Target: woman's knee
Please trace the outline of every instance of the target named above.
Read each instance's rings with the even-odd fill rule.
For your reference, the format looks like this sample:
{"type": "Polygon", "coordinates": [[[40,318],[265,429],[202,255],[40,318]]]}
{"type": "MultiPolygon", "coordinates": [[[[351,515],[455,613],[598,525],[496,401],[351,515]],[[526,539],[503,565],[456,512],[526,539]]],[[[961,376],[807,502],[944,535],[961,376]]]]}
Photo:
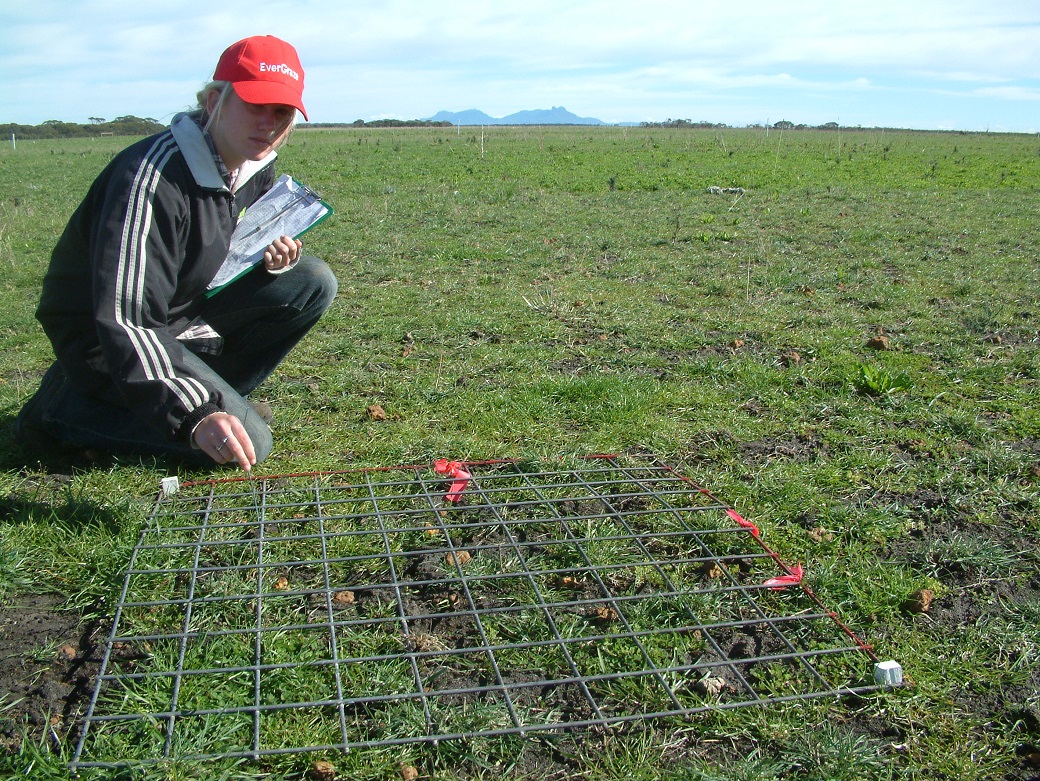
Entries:
{"type": "Polygon", "coordinates": [[[243,424],[252,442],[257,464],[261,462],[269,456],[273,449],[273,435],[267,424],[254,411],[249,411],[245,416],[243,424]]]}
{"type": "Polygon", "coordinates": [[[331,269],[325,262],[318,258],[311,256],[303,256],[292,273],[298,274],[306,280],[305,285],[309,292],[309,299],[313,308],[323,312],[331,305],[338,291],[338,281],[331,269]]]}

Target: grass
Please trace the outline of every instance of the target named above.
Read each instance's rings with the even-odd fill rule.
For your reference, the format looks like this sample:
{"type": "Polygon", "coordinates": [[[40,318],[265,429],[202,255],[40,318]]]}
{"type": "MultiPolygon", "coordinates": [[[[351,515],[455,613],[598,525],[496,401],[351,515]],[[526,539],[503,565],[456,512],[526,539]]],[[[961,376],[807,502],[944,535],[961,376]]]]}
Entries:
{"type": "Polygon", "coordinates": [[[34,584],[31,575],[24,570],[25,564],[25,557],[15,550],[5,550],[0,553],[0,597],[5,597],[9,595],[20,593],[34,584]]]}
{"type": "MultiPolygon", "coordinates": [[[[1013,778],[1029,775],[1022,758],[1040,739],[1036,554],[1040,536],[1040,233],[1040,143],[1035,136],[899,132],[496,128],[481,137],[471,129],[301,130],[282,154],[281,168],[322,192],[337,214],[307,237],[306,247],[332,264],[340,281],[340,298],[316,329],[260,391],[276,408],[276,447],[262,473],[499,457],[530,458],[634,450],[655,452],[741,511],[787,561],[803,562],[812,588],[886,658],[901,659],[915,686],[864,701],[818,703],[712,713],[694,722],[589,736],[465,741],[429,747],[383,748],[332,757],[343,778],[388,778],[405,762],[432,778],[1013,778]],[[923,587],[937,595],[928,614],[907,613],[904,602],[923,587]],[[744,194],[710,194],[710,186],[744,188],[744,194]],[[365,415],[372,403],[385,408],[385,422],[365,415]]],[[[10,423],[50,362],[49,345],[32,317],[49,251],[90,181],[126,139],[26,143],[0,152],[0,296],[5,314],[0,343],[0,594],[57,593],[87,618],[109,614],[149,497],[171,469],[162,463],[34,463],[13,442],[10,423]]],[[[308,757],[128,770],[124,778],[300,778],[308,757]]],[[[0,773],[64,780],[70,745],[29,731],[19,751],[0,757],[0,773]]]]}

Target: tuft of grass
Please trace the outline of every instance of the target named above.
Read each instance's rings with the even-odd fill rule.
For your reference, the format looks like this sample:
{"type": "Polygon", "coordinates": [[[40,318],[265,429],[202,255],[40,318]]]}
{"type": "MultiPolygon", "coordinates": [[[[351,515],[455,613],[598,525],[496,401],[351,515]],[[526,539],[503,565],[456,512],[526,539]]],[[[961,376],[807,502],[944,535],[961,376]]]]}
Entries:
{"type": "Polygon", "coordinates": [[[30,574],[27,570],[26,557],[17,551],[13,550],[0,550],[0,599],[11,594],[19,593],[31,587],[33,580],[30,574]]]}
{"type": "Polygon", "coordinates": [[[783,741],[782,755],[789,764],[789,771],[797,772],[803,777],[831,781],[853,781],[858,779],[883,777],[884,772],[889,763],[880,741],[853,733],[830,722],[805,727],[783,741]]]}
{"type": "Polygon", "coordinates": [[[865,364],[861,364],[857,369],[852,381],[854,386],[859,393],[872,396],[885,396],[910,390],[912,386],[910,378],[904,373],[893,374],[884,368],[865,364]]]}

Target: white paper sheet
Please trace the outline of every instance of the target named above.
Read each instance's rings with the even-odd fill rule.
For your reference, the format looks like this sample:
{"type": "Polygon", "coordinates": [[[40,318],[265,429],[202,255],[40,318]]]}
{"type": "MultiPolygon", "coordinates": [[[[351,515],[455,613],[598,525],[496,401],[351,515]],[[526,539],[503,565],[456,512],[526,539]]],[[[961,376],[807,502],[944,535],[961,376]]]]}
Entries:
{"type": "Polygon", "coordinates": [[[332,210],[314,191],[286,175],[282,175],[265,195],[247,209],[239,221],[232,236],[228,256],[207,289],[211,292],[229,283],[250,269],[262,260],[265,249],[276,239],[284,235],[297,237],[329,215],[332,210]]]}

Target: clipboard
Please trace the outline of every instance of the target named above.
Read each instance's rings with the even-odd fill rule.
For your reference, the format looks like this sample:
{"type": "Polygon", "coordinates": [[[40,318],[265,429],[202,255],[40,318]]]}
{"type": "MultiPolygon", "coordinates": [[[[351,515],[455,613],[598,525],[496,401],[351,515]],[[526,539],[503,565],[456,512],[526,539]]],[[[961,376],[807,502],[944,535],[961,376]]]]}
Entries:
{"type": "Polygon", "coordinates": [[[206,296],[211,296],[246,273],[262,261],[264,252],[272,241],[284,235],[298,238],[334,213],[333,208],[310,188],[283,173],[275,182],[270,190],[244,211],[232,235],[227,258],[207,287],[206,296]]]}

